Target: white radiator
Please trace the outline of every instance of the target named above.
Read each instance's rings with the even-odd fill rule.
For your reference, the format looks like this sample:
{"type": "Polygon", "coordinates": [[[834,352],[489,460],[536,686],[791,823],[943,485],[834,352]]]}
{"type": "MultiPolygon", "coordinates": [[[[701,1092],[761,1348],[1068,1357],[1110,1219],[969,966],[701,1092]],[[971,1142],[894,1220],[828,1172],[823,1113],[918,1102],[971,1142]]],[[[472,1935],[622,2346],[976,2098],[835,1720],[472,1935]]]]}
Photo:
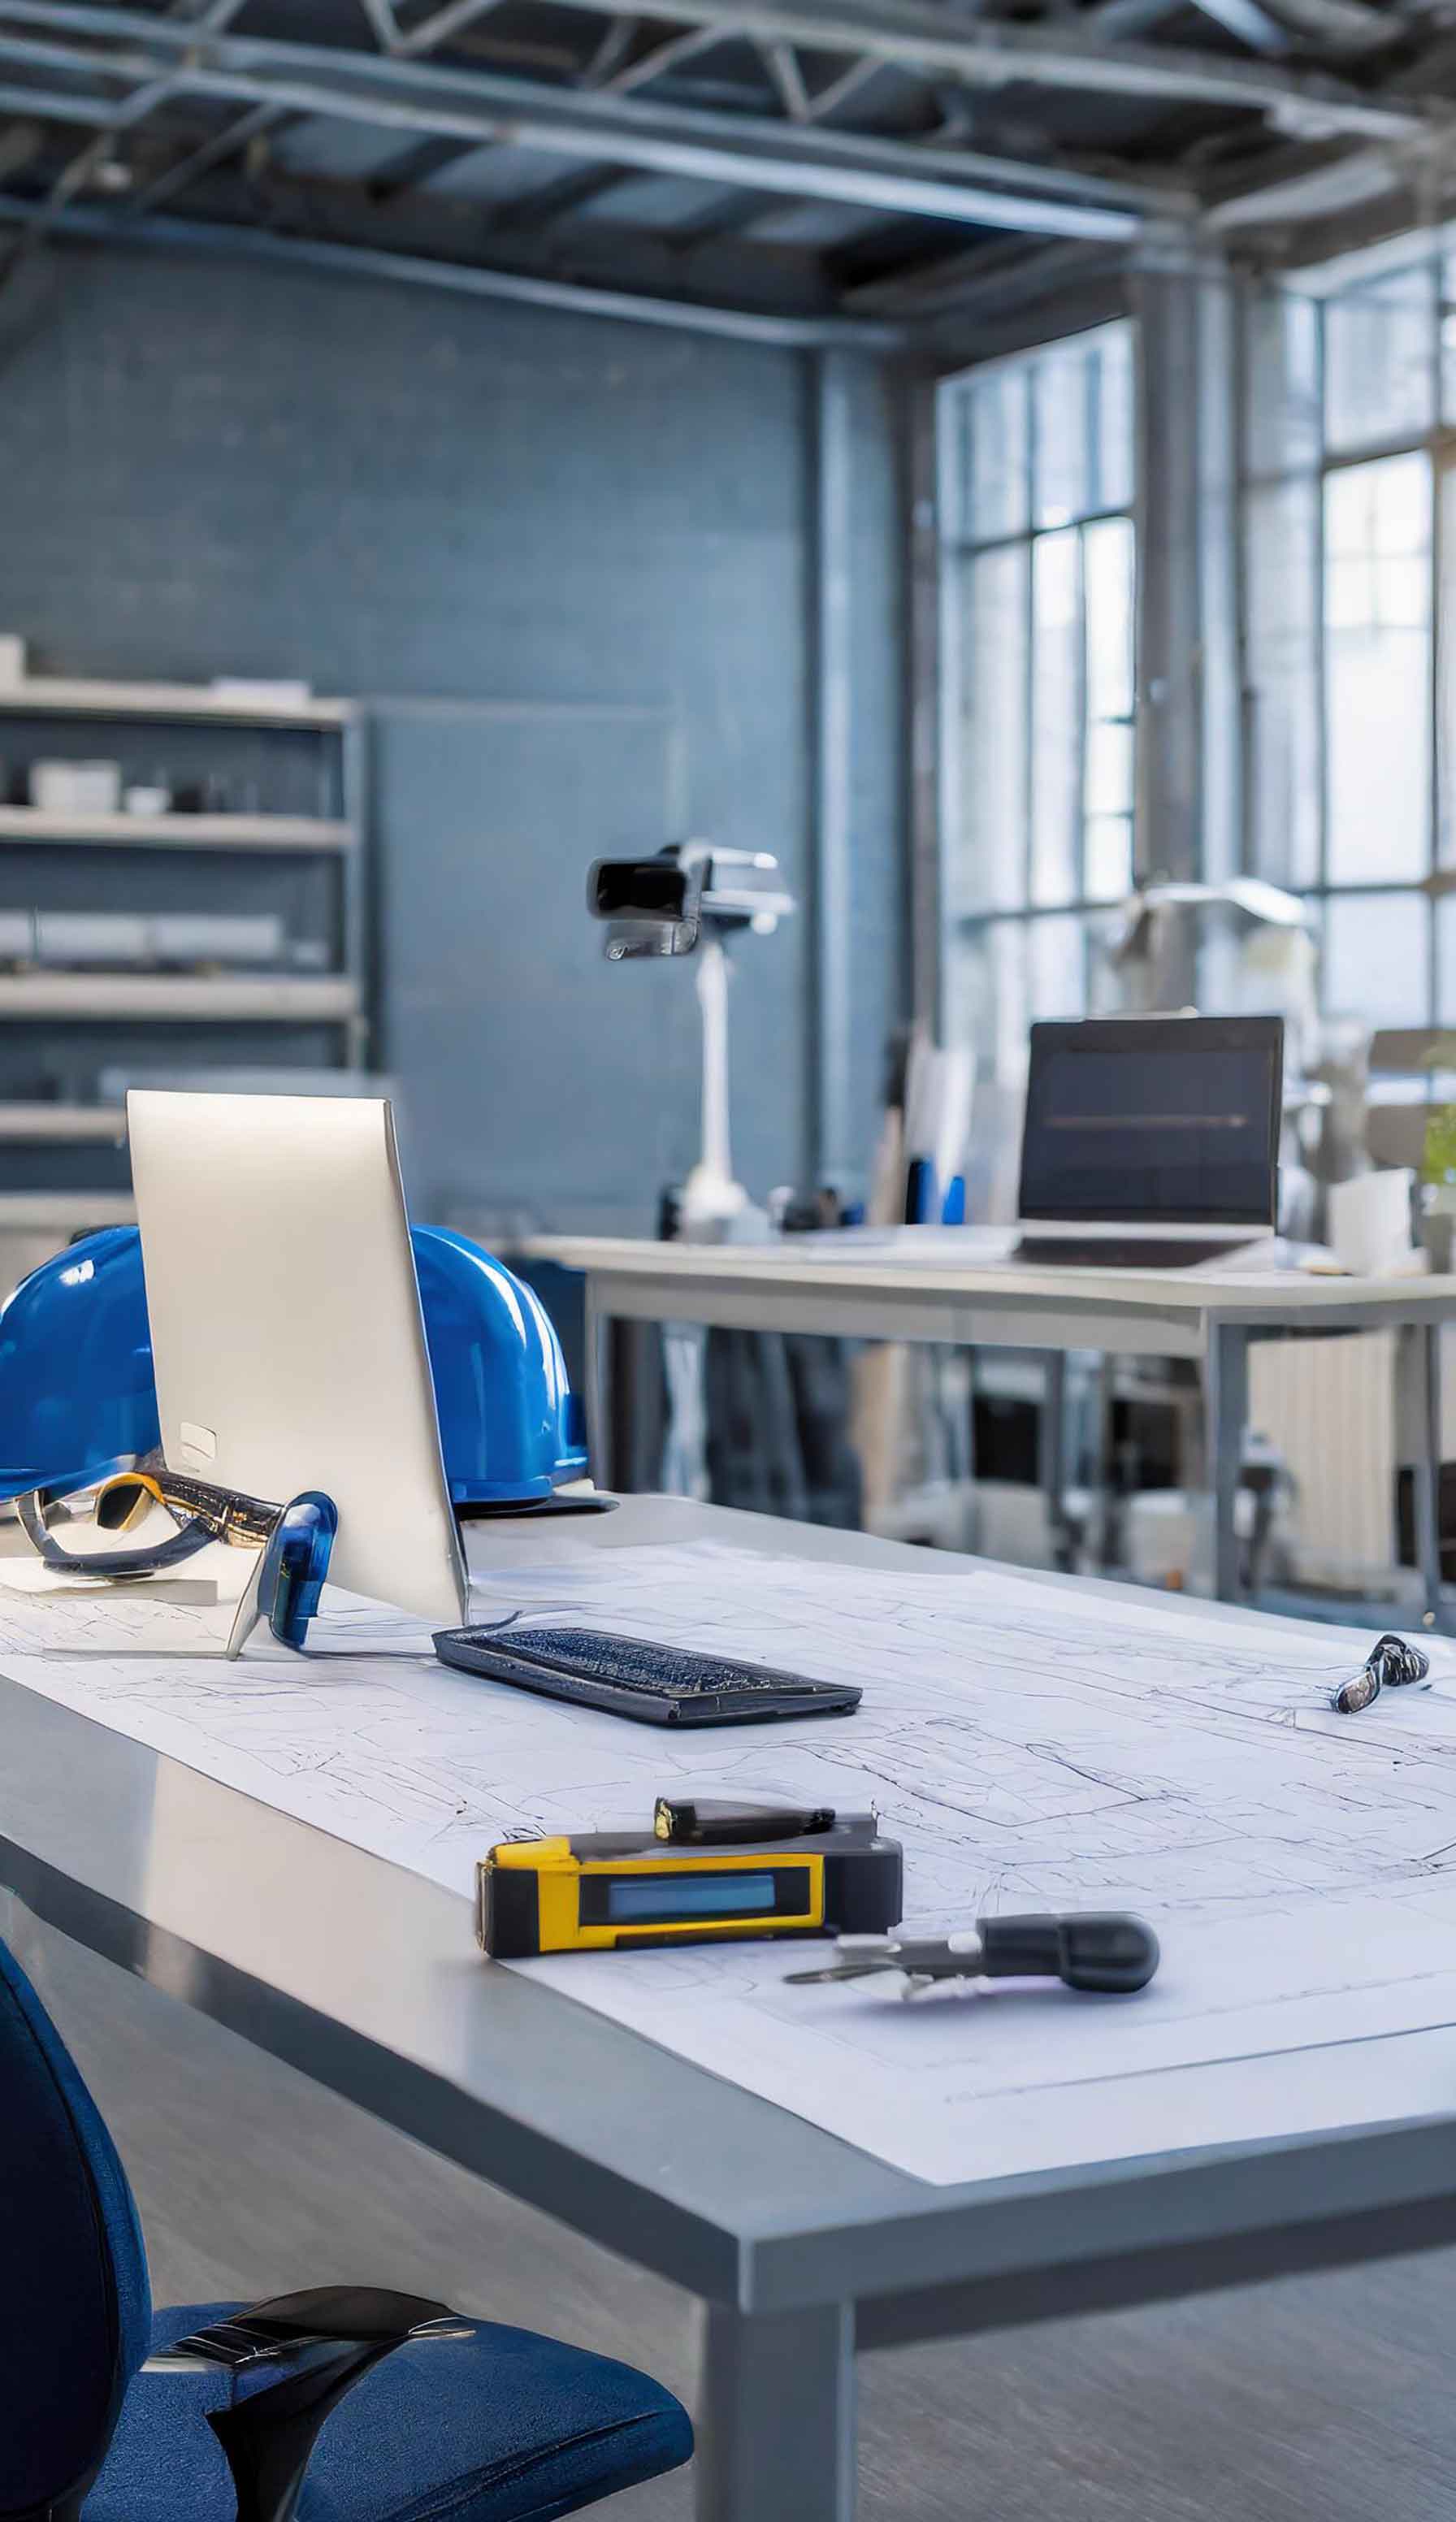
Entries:
{"type": "Polygon", "coordinates": [[[1351,1337],[1253,1343],[1249,1360],[1249,1425],[1272,1444],[1291,1475],[1293,1496],[1280,1523],[1293,1554],[1295,1579],[1345,1590],[1389,1590],[1397,1568],[1395,1479],[1397,1461],[1395,1333],[1383,1331],[1351,1337]]]}

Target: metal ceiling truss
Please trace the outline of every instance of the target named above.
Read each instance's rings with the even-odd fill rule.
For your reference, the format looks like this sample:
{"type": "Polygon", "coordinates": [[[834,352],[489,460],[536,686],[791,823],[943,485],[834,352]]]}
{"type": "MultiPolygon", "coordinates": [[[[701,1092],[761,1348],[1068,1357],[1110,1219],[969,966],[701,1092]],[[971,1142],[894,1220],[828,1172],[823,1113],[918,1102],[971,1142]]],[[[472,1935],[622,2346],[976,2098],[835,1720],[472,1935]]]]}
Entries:
{"type": "MultiPolygon", "coordinates": [[[[1292,142],[1360,184],[1369,166],[1450,150],[1456,100],[1421,92],[1418,77],[1378,87],[1371,66],[1380,47],[1412,43],[1412,21],[1363,0],[1195,0],[1253,56],[1128,41],[1154,30],[1180,0],[1108,0],[1027,26],[987,16],[952,17],[932,0],[652,0],[650,18],[627,14],[617,0],[569,0],[605,23],[570,82],[534,81],[484,67],[485,22],[502,0],[358,0],[358,43],[305,44],[233,27],[247,0],[180,0],[164,12],[85,0],[0,0],[0,110],[87,132],[39,199],[0,205],[30,235],[93,219],[82,202],[146,126],[141,182],[107,209],[108,231],[177,243],[181,223],[156,217],[196,187],[264,163],[270,137],[297,120],[357,124],[399,141],[368,189],[377,210],[475,151],[506,146],[567,161],[565,172],[514,199],[475,204],[481,235],[563,218],[633,175],[670,175],[717,189],[720,202],[685,217],[685,237],[731,233],[784,198],[1088,247],[1127,249],[1145,231],[1198,220],[1204,199],[1179,167],[1120,173],[1062,155],[1020,155],[970,145],[982,99],[1010,87],[1125,100],[1186,119],[1190,110],[1254,117],[1244,129],[1292,142]],[[874,79],[888,69],[949,98],[946,127],[926,137],[863,127],[874,79]],[[739,81],[757,75],[746,112],[697,104],[704,61],[727,46],[739,81]],[[1288,62],[1299,46],[1361,61],[1363,85],[1288,62]],[[858,104],[859,129],[829,121],[858,104]]],[[[1291,200],[1288,154],[1266,147],[1212,208],[1215,224],[1231,228],[1272,166],[1281,168],[1280,206],[1291,200]]],[[[914,268],[896,312],[915,303],[914,268]]],[[[931,294],[945,304],[950,265],[931,294]]]]}

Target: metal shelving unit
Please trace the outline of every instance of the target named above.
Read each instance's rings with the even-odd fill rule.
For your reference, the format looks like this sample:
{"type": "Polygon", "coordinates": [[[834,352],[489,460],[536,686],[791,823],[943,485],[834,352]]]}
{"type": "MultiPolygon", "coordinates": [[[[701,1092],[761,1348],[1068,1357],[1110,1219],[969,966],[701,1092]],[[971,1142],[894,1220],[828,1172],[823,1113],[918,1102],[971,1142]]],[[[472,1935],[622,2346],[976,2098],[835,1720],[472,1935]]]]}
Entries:
{"type": "Polygon", "coordinates": [[[260,689],[255,692],[160,682],[154,684],[33,676],[0,687],[0,712],[29,716],[61,716],[94,719],[141,718],[240,725],[343,730],[353,722],[353,703],[338,698],[312,698],[305,703],[282,702],[260,689]]]}
{"type": "Polygon", "coordinates": [[[126,1130],[124,1110],[118,1106],[83,1106],[42,1101],[0,1103],[0,1143],[67,1144],[79,1142],[117,1144],[124,1141],[126,1130]]]}
{"type": "MultiPolygon", "coordinates": [[[[231,769],[241,804],[320,810],[63,814],[23,804],[0,804],[0,903],[29,909],[47,897],[76,901],[75,873],[63,886],[61,867],[96,862],[96,891],[126,900],[134,879],[120,872],[135,853],[136,884],[157,890],[169,864],[186,904],[214,904],[226,865],[241,870],[223,909],[257,896],[269,862],[309,935],[314,918],[326,918],[333,967],[322,971],[0,970],[0,1041],[15,1050],[19,1027],[33,1028],[42,1096],[10,1058],[11,1093],[0,1083],[0,1284],[34,1257],[33,1242],[131,1213],[124,1186],[124,1111],[96,1100],[99,1029],[218,1028],[218,1064],[236,1065],[239,1051],[222,1037],[232,1028],[293,1028],[318,1047],[277,1053],[295,1067],[315,1058],[348,1074],[364,1067],[368,1046],[364,733],[356,706],[342,697],[296,698],[285,690],[34,677],[0,687],[0,747],[19,767],[47,753],[46,726],[58,754],[84,749],[83,728],[116,729],[114,748],[147,783],[145,731],[156,729],[156,753],[175,767],[226,775],[228,733],[237,737],[231,769]]],[[[190,1072],[207,1065],[208,1052],[190,1042],[183,1063],[190,1072]]],[[[121,1057],[146,1064],[132,1038],[121,1057]]],[[[205,795],[206,807],[236,802],[205,795]]],[[[152,1064],[167,1064],[159,1044],[152,1064]]]]}
{"type": "Polygon", "coordinates": [[[173,812],[154,817],[124,813],[69,817],[33,807],[0,807],[0,844],[189,849],[248,852],[295,852],[306,855],[340,852],[352,848],[356,838],[354,827],[345,820],[273,815],[210,815],[173,812]]]}
{"type": "Polygon", "coordinates": [[[0,975],[0,1020],[68,1018],[74,1023],[93,1023],[124,1018],[143,1022],[209,1021],[352,1024],[360,1014],[358,989],[348,975],[301,976],[269,973],[257,975],[29,971],[0,975]]]}

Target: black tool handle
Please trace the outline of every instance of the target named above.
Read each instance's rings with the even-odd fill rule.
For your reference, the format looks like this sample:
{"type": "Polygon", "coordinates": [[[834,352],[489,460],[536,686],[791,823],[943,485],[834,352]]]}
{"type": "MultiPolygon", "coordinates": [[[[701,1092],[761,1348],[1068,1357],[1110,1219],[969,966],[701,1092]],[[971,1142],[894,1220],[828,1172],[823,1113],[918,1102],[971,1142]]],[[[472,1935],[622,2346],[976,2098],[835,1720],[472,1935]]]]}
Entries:
{"type": "Polygon", "coordinates": [[[738,1803],[713,1799],[658,1798],[653,1825],[657,1839],[674,1845],[715,1846],[759,1844],[821,1834],[834,1827],[835,1813],[832,1807],[807,1807],[769,1803],[738,1803]]]}
{"type": "Polygon", "coordinates": [[[1155,1935],[1141,1919],[1125,1913],[1092,1913],[1060,1917],[1053,1915],[991,1918],[977,1922],[984,1948],[983,1975],[991,1978],[1055,1977],[1075,1989],[1099,1992],[1134,1992],[1149,1984],[1157,1967],[1160,1952],[1155,1935]]]}

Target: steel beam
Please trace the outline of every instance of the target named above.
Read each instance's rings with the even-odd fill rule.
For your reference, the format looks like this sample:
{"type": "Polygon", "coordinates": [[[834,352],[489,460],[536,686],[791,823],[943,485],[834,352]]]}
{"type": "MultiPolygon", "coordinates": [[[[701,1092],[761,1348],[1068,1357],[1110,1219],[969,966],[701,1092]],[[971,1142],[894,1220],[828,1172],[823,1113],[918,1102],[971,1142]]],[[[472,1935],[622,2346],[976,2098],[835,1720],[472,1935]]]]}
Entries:
{"type": "Polygon", "coordinates": [[[735,127],[731,143],[664,138],[617,120],[577,121],[555,113],[468,114],[372,97],[354,98],[301,82],[188,70],[178,84],[193,94],[253,103],[271,102],[284,111],[355,121],[380,129],[430,131],[485,144],[500,142],[548,154],[617,163],[712,183],[743,184],[799,199],[823,199],[956,223],[1039,234],[1130,242],[1143,224],[1137,211],[1051,199],[905,171],[906,152],[892,151],[893,168],[868,163],[861,147],[847,161],[801,154],[812,138],[819,147],[835,135],[797,135],[792,148],[773,137],[735,127]]]}
{"type": "Polygon", "coordinates": [[[1223,238],[1247,228],[1291,224],[1339,215],[1393,193],[1413,181],[1414,165],[1402,163],[1402,154],[1388,149],[1348,147],[1335,157],[1323,153],[1311,163],[1309,152],[1289,153],[1304,162],[1292,165],[1287,158],[1261,179],[1231,193],[1205,210],[1199,225],[1210,237],[1223,238]]]}
{"type": "Polygon", "coordinates": [[[401,36],[389,0],[360,0],[360,6],[382,51],[391,55],[400,48],[401,36]]]}
{"type": "MultiPolygon", "coordinates": [[[[915,144],[824,129],[804,130],[735,116],[599,97],[488,73],[384,62],[380,57],[234,39],[203,49],[202,59],[222,69],[179,65],[176,76],[195,91],[250,105],[274,101],[298,111],[486,144],[498,140],[774,191],[1042,233],[1127,237],[1136,221],[1094,218],[1097,211],[1178,216],[1197,209],[1193,195],[1165,186],[1019,162],[982,152],[915,144]],[[309,78],[276,78],[279,54],[291,65],[305,64],[309,78]],[[1006,187],[976,206],[978,184],[1006,187]],[[1077,203],[1077,217],[1057,217],[1056,205],[1077,203]]],[[[11,38],[4,30],[7,18],[31,23],[37,6],[62,7],[69,18],[93,14],[71,0],[0,0],[0,57],[11,38]]],[[[135,31],[133,13],[102,13],[135,31]]]]}
{"type": "MultiPolygon", "coordinates": [[[[1410,30],[1410,20],[1401,13],[1373,9],[1363,0],[1196,0],[1196,6],[1259,52],[1289,52],[1294,35],[1332,51],[1353,53],[1371,51],[1396,43],[1410,30]]],[[[1097,0],[1082,23],[1105,39],[1136,38],[1176,15],[1183,0],[1097,0]]]]}
{"type": "Polygon", "coordinates": [[[622,292],[380,250],[291,236],[248,226],[162,217],[129,220],[114,211],[75,204],[46,206],[0,194],[0,227],[10,223],[23,233],[43,227],[129,250],[147,248],[322,270],[335,275],[436,288],[449,293],[711,336],[755,345],[801,350],[849,347],[865,351],[900,349],[903,336],[892,327],[831,317],[802,318],[622,292]]]}
{"type": "Polygon", "coordinates": [[[426,21],[408,32],[398,35],[397,49],[404,57],[417,58],[436,50],[498,5],[498,0],[451,0],[451,4],[442,8],[426,21]]]}
{"type": "MultiPolygon", "coordinates": [[[[381,125],[482,139],[516,128],[521,116],[550,116],[591,132],[607,154],[624,129],[669,141],[720,141],[754,149],[783,149],[812,166],[857,166],[963,181],[985,181],[1049,197],[1181,218],[1199,207],[1190,190],[1129,176],[1110,176],[963,149],[838,131],[791,132],[742,116],[614,101],[478,70],[461,73],[391,63],[358,53],[329,53],[291,44],[287,56],[332,81],[310,91],[310,111],[363,119],[363,102],[379,93],[381,125]]],[[[33,8],[36,0],[0,0],[0,57],[11,42],[4,22],[15,8],[33,8]]],[[[227,62],[258,48],[239,40],[221,49],[227,62]]],[[[265,97],[268,82],[259,74],[241,96],[265,97]]],[[[128,74],[136,71],[136,56],[127,56],[128,74]]]]}
{"type": "Polygon", "coordinates": [[[615,17],[609,23],[582,74],[582,84],[589,89],[605,88],[617,68],[630,51],[638,31],[638,20],[633,15],[615,17]]]}
{"type": "Polygon", "coordinates": [[[77,93],[0,83],[0,113],[39,117],[44,120],[66,121],[99,127],[110,126],[115,109],[115,100],[81,96],[77,93]]]}
{"type": "MultiPolygon", "coordinates": [[[[679,23],[721,27],[726,34],[893,63],[906,70],[977,86],[1030,84],[1224,107],[1278,117],[1285,127],[1395,139],[1450,126],[1456,117],[1448,106],[1369,95],[1322,75],[1169,47],[1112,46],[1076,28],[1026,27],[998,21],[950,21],[927,0],[661,0],[660,13],[679,23]]],[[[232,69],[346,72],[355,77],[458,79],[474,73],[441,71],[433,66],[247,36],[199,38],[199,28],[93,0],[4,0],[0,15],[16,23],[38,23],[163,45],[232,69]]],[[[620,15],[621,0],[574,0],[574,5],[608,18],[620,15]]]]}
{"type": "Polygon", "coordinates": [[[775,43],[760,47],[761,55],[788,118],[798,124],[811,120],[811,103],[796,53],[788,43],[775,43]]]}
{"type": "Polygon", "coordinates": [[[598,75],[595,84],[600,94],[621,97],[654,81],[679,63],[701,55],[724,39],[713,27],[694,27],[679,33],[653,46],[634,61],[625,62],[607,76],[598,75]]]}
{"type": "Polygon", "coordinates": [[[132,85],[155,74],[156,62],[143,52],[102,54],[78,49],[75,44],[8,34],[3,47],[8,60],[38,68],[80,73],[132,85]]]}
{"type": "MultiPolygon", "coordinates": [[[[1397,44],[1412,31],[1412,21],[1401,9],[1390,12],[1369,6],[1367,0],[1269,0],[1274,17],[1312,45],[1350,54],[1371,52],[1397,44]]],[[[1209,0],[1200,0],[1200,5],[1209,5],[1209,0]]]]}
{"type": "MultiPolygon", "coordinates": [[[[1107,42],[1134,39],[1151,30],[1179,12],[1184,0],[1097,0],[1081,23],[1107,42]]],[[[1198,5],[1258,51],[1271,54],[1289,51],[1290,43],[1287,33],[1256,0],[1198,0],[1198,5]]]]}

